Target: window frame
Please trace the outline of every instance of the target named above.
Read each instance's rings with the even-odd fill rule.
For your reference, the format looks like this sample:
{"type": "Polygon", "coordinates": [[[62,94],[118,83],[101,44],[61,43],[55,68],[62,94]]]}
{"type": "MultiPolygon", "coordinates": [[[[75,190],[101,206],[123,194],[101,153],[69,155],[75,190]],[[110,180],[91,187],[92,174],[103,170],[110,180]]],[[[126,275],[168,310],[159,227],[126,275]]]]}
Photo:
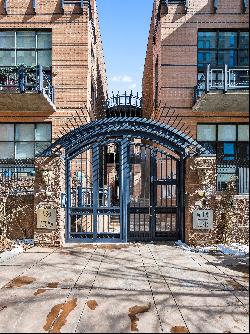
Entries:
{"type": "Polygon", "coordinates": [[[15,54],[15,64],[13,65],[1,65],[0,63],[0,67],[16,67],[21,65],[17,63],[17,53],[20,51],[30,51],[30,52],[34,51],[35,53],[35,60],[36,64],[34,66],[28,65],[28,66],[32,67],[40,65],[38,62],[38,56],[40,51],[50,51],[51,53],[51,65],[49,66],[43,66],[45,69],[50,70],[52,69],[52,30],[50,29],[0,29],[0,32],[6,32],[10,31],[15,33],[15,44],[14,48],[0,48],[0,51],[5,51],[14,52],[15,54]],[[17,33],[19,32],[34,32],[35,34],[35,47],[33,48],[18,48],[17,45],[17,33]],[[41,33],[47,33],[45,32],[50,33],[51,37],[51,47],[49,48],[44,48],[38,47],[38,34],[41,33]]]}
{"type": "Polygon", "coordinates": [[[240,33],[246,32],[250,32],[246,29],[199,29],[197,35],[197,64],[198,72],[201,72],[205,70],[207,65],[199,66],[198,56],[200,51],[208,51],[212,52],[212,51],[216,53],[216,68],[223,68],[223,65],[219,65],[219,52],[221,51],[225,52],[226,51],[236,51],[236,62],[237,64],[233,66],[236,67],[243,68],[250,65],[239,65],[239,55],[240,51],[248,51],[248,55],[249,53],[249,47],[247,48],[240,48],[239,43],[240,45],[240,33]],[[223,33],[224,32],[228,32],[237,33],[237,45],[236,49],[234,48],[219,48],[219,33],[223,33]],[[199,48],[199,33],[201,32],[207,33],[214,32],[216,33],[216,47],[214,48],[199,48]]]}
{"type": "MultiPolygon", "coordinates": [[[[226,122],[219,123],[215,123],[210,122],[206,123],[197,123],[197,128],[196,126],[197,131],[196,138],[198,137],[198,125],[216,125],[216,141],[199,141],[200,144],[204,146],[208,144],[213,146],[215,153],[211,153],[212,156],[216,155],[217,163],[217,169],[223,169],[223,166],[229,168],[235,167],[235,173],[229,172],[231,173],[217,173],[217,186],[218,188],[218,175],[221,174],[236,175],[238,178],[240,168],[249,168],[249,155],[248,159],[244,159],[240,153],[240,148],[241,148],[248,144],[248,151],[249,149],[249,142],[247,139],[243,141],[244,140],[239,140],[239,126],[245,125],[249,125],[249,123],[245,123],[241,122],[237,123],[224,123],[226,122]],[[219,130],[219,125],[236,125],[236,141],[224,141],[218,140],[219,130]],[[235,147],[235,151],[234,160],[229,158],[233,156],[230,154],[222,154],[222,156],[219,156],[220,145],[233,143],[235,147]],[[228,156],[228,160],[223,158],[227,158],[228,156]]],[[[239,185],[237,182],[238,192],[239,194],[239,185]]],[[[222,191],[223,189],[220,190],[217,188],[217,191],[222,191]]]]}
{"type": "Polygon", "coordinates": [[[18,123],[11,122],[7,123],[0,123],[3,124],[13,124],[14,128],[14,140],[12,141],[8,140],[2,141],[4,140],[0,140],[0,143],[14,143],[14,158],[1,158],[0,156],[0,160],[32,160],[35,158],[36,154],[36,144],[43,143],[52,143],[52,123],[50,122],[33,122],[35,123],[29,122],[25,122],[27,123],[22,122],[18,123]],[[16,135],[16,126],[19,125],[28,125],[26,124],[30,124],[34,125],[34,140],[25,141],[17,140],[16,135]],[[19,143],[32,144],[33,146],[33,158],[16,158],[16,144],[18,144],[19,143]],[[46,141],[40,141],[36,140],[36,137],[35,137],[37,125],[50,125],[51,132],[50,135],[50,140],[46,141]]]}

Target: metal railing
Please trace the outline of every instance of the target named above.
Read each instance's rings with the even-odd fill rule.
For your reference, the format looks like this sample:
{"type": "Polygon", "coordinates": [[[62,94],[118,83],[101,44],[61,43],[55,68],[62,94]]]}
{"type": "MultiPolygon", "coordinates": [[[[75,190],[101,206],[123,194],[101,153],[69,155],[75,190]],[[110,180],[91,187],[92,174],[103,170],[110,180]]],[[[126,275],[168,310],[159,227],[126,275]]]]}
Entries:
{"type": "Polygon", "coordinates": [[[210,91],[221,90],[225,92],[236,90],[249,90],[249,68],[244,68],[238,67],[230,68],[226,64],[224,68],[212,68],[210,64],[207,67],[207,71],[202,75],[197,84],[195,88],[195,102],[205,93],[209,93],[210,91]]]}
{"type": "Polygon", "coordinates": [[[54,88],[52,84],[51,72],[44,69],[41,65],[33,67],[26,67],[21,65],[17,67],[0,67],[0,91],[16,91],[22,93],[30,92],[34,92],[41,93],[47,96],[50,100],[50,101],[54,103],[54,88]]]}
{"type": "Polygon", "coordinates": [[[34,189],[35,169],[33,161],[15,161],[15,163],[9,162],[5,160],[0,160],[0,194],[6,194],[33,193],[34,189]]]}
{"type": "Polygon", "coordinates": [[[112,96],[107,99],[106,104],[107,108],[109,108],[117,106],[131,106],[140,108],[142,105],[142,100],[140,96],[139,98],[139,93],[136,94],[138,95],[133,95],[133,94],[132,90],[130,94],[129,95],[126,91],[125,94],[120,95],[119,93],[116,95],[115,96],[112,92],[112,96]]]}
{"type": "Polygon", "coordinates": [[[236,164],[231,164],[233,165],[227,164],[220,164],[218,165],[217,166],[217,190],[219,191],[223,191],[226,187],[227,183],[231,180],[235,180],[236,181],[237,191],[238,194],[249,194],[249,166],[239,166],[236,164]]]}

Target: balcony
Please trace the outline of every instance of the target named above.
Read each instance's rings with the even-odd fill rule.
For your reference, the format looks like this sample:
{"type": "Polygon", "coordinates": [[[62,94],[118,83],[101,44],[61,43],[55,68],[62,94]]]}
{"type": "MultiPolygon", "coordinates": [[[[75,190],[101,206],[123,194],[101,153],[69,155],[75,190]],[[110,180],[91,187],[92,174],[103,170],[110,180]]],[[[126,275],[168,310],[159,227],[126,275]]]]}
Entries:
{"type": "Polygon", "coordinates": [[[193,110],[198,111],[239,111],[248,112],[249,108],[249,67],[242,68],[244,67],[231,68],[227,65],[223,68],[213,68],[208,64],[206,73],[200,77],[194,92],[194,105],[193,110]]]}
{"type": "Polygon", "coordinates": [[[48,71],[41,66],[33,67],[28,67],[21,66],[17,67],[0,67],[0,111],[42,111],[53,112],[56,110],[54,104],[54,87],[52,86],[51,71],[48,71]]]}
{"type": "Polygon", "coordinates": [[[108,118],[113,117],[142,117],[142,99],[140,98],[138,92],[137,95],[133,95],[132,90],[130,94],[129,95],[126,91],[125,94],[120,95],[119,93],[116,95],[113,94],[110,98],[107,99],[105,108],[106,110],[106,115],[108,118]]]}

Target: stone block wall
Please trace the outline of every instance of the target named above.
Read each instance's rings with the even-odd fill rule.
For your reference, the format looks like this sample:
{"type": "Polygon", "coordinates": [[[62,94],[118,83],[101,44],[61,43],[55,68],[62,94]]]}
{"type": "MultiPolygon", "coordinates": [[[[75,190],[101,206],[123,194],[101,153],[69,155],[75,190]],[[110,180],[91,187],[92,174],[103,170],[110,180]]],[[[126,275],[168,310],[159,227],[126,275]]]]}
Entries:
{"type": "Polygon", "coordinates": [[[58,157],[42,157],[36,159],[35,168],[36,166],[35,191],[34,207],[35,217],[34,235],[35,243],[41,246],[46,246],[50,247],[57,246],[61,246],[65,241],[65,209],[61,207],[61,194],[65,192],[65,184],[64,161],[58,157]],[[56,214],[55,223],[55,228],[44,228],[42,229],[38,227],[38,210],[41,209],[55,210],[56,214]]]}
{"type": "MultiPolygon", "coordinates": [[[[195,245],[207,245],[222,242],[222,236],[221,223],[223,223],[223,209],[222,204],[224,194],[216,192],[216,159],[209,157],[200,157],[198,158],[189,158],[186,162],[185,195],[185,239],[188,244],[195,245]],[[207,210],[213,210],[214,214],[214,222],[213,229],[207,230],[197,230],[193,229],[193,211],[198,209],[207,210]]],[[[249,198],[247,195],[237,196],[237,195],[232,198],[232,202],[230,207],[227,211],[227,213],[230,218],[226,239],[227,242],[234,242],[249,243],[249,198]]]]}

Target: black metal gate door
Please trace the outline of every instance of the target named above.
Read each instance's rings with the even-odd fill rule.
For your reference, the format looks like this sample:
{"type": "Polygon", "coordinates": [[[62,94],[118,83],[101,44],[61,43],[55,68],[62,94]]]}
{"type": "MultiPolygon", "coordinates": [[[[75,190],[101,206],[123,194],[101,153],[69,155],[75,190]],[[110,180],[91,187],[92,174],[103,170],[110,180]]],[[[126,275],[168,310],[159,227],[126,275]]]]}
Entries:
{"type": "Polygon", "coordinates": [[[139,143],[132,143],[130,150],[130,166],[131,170],[130,177],[130,200],[128,238],[130,240],[142,241],[167,240],[178,240],[180,229],[180,208],[179,203],[180,193],[179,189],[180,175],[179,160],[172,155],[156,148],[139,143]]]}
{"type": "Polygon", "coordinates": [[[68,189],[67,212],[67,240],[83,242],[115,242],[138,241],[171,240],[177,240],[179,236],[180,214],[179,198],[180,194],[179,163],[178,157],[155,146],[144,144],[140,138],[130,141],[126,139],[109,139],[105,142],[96,143],[85,149],[68,162],[67,173],[68,189]]]}

